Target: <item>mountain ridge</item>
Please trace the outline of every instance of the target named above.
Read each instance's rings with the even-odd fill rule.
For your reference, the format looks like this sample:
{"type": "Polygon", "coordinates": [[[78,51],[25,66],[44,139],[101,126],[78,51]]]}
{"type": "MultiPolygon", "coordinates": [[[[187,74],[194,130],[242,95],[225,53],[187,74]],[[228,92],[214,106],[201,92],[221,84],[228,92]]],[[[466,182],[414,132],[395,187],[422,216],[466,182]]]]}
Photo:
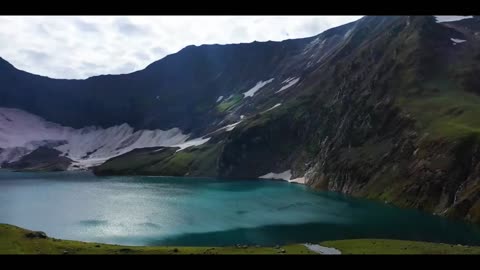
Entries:
{"type": "MultiPolygon", "coordinates": [[[[141,105],[148,104],[152,107],[151,101],[132,96],[134,84],[144,84],[141,88],[145,95],[149,95],[154,98],[165,94],[169,96],[163,99],[173,98],[179,104],[182,93],[175,92],[176,90],[153,90],[158,87],[165,87],[165,80],[172,87],[172,79],[179,85],[174,87],[183,91],[196,91],[195,88],[205,89],[210,85],[217,89],[223,85],[228,88],[229,81],[210,83],[204,80],[202,84],[197,87],[187,85],[189,80],[199,80],[203,73],[207,78],[224,70],[221,58],[225,56],[232,59],[231,53],[242,53],[253,60],[256,52],[248,53],[243,45],[234,46],[234,49],[228,48],[229,45],[219,46],[207,46],[191,47],[181,50],[182,54],[170,55],[151,64],[143,70],[121,75],[105,75],[89,78],[85,80],[51,80],[45,77],[30,74],[22,71],[21,72],[7,71],[13,73],[16,78],[8,80],[4,78],[3,83],[7,88],[11,85],[16,88],[24,88],[34,95],[31,99],[41,100],[37,102],[33,101],[35,106],[28,104],[20,93],[9,93],[7,89],[2,92],[6,98],[0,105],[20,108],[31,112],[58,123],[75,127],[80,127],[93,124],[106,127],[120,123],[112,116],[108,117],[102,115],[108,115],[111,110],[123,111],[118,107],[125,107],[132,110],[128,113],[135,116],[118,117],[135,127],[144,128],[169,128],[174,127],[176,120],[167,126],[163,126],[169,119],[161,119],[164,121],[145,121],[145,114],[138,111],[141,105]],[[54,98],[62,99],[62,103],[85,103],[81,106],[71,108],[73,115],[63,118],[49,111],[49,106],[44,106],[51,100],[42,100],[42,94],[50,92],[54,98]],[[117,87],[118,102],[111,102],[112,107],[107,110],[101,108],[106,104],[104,99],[117,87]],[[80,111],[85,107],[93,107],[104,121],[99,120],[92,116],[85,117],[89,112],[80,111]],[[207,56],[211,66],[208,70],[202,70],[199,65],[205,61],[207,56]],[[68,97],[61,97],[67,90],[71,96],[81,91],[84,96],[68,97]],[[187,67],[184,63],[195,61],[197,67],[187,67]],[[186,67],[187,75],[191,78],[182,78],[182,71],[186,67]],[[34,87],[38,85],[43,88],[41,93],[37,93],[34,87]],[[127,105],[122,105],[117,103],[131,103],[127,105]],[[157,74],[163,74],[160,78],[157,74]],[[80,110],[77,114],[74,110],[80,110]],[[70,121],[74,117],[76,121],[70,121]],[[105,98],[99,96],[103,94],[105,98]],[[159,91],[159,94],[153,93],[159,91]]],[[[260,51],[256,54],[261,58],[260,52],[275,43],[264,42],[259,44],[260,51]]],[[[185,108],[178,109],[186,116],[192,117],[194,113],[185,108]]],[[[158,109],[152,108],[160,117],[167,112],[158,109]]],[[[161,106],[165,106],[168,102],[161,99],[161,106]]],[[[248,72],[244,67],[240,72],[248,72]]],[[[198,94],[192,93],[198,97],[197,99],[202,99],[198,94]]],[[[59,103],[54,106],[61,106],[59,103]]]]}

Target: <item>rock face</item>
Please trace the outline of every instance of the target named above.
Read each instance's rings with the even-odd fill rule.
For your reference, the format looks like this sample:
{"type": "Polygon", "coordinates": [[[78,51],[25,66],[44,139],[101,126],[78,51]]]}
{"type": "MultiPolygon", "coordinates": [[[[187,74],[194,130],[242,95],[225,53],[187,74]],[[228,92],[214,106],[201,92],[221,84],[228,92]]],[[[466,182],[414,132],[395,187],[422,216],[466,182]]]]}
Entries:
{"type": "Polygon", "coordinates": [[[10,163],[3,164],[3,167],[15,170],[24,171],[64,171],[72,164],[72,160],[64,156],[60,156],[61,152],[55,149],[44,147],[42,146],[27,155],[23,156],[20,160],[10,163]]]}
{"type": "MultiPolygon", "coordinates": [[[[188,47],[176,54],[156,62],[143,71],[121,76],[101,76],[82,81],[69,82],[57,79],[51,86],[46,78],[32,77],[31,81],[46,88],[26,86],[28,81],[14,89],[19,91],[3,93],[10,98],[0,101],[0,105],[30,108],[19,95],[27,92],[58,91],[57,86],[76,90],[92,101],[91,112],[102,115],[99,120],[84,112],[83,104],[69,115],[53,116],[48,107],[36,106],[34,111],[49,120],[71,125],[112,124],[125,120],[134,127],[168,128],[174,126],[203,140],[204,144],[181,149],[174,147],[136,149],[107,161],[93,170],[98,174],[135,174],[189,176],[216,176],[226,178],[257,178],[264,175],[290,171],[292,179],[301,178],[311,187],[380,200],[404,207],[414,207],[430,212],[480,223],[480,83],[478,76],[480,69],[480,37],[478,33],[480,22],[477,17],[440,23],[432,16],[371,16],[325,32],[312,38],[288,41],[219,46],[188,47]],[[109,105],[100,109],[95,104],[109,99],[109,105]],[[109,111],[123,111],[116,117],[109,111]]],[[[69,101],[58,93],[59,100],[69,101]]]]}

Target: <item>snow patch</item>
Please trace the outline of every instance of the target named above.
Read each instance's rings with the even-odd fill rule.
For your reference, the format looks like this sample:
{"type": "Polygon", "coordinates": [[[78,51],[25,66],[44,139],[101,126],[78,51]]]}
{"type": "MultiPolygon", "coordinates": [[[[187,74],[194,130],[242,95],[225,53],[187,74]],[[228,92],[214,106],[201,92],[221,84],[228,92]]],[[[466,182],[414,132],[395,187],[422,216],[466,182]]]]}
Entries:
{"type": "Polygon", "coordinates": [[[219,96],[216,101],[217,103],[221,101],[223,98],[223,96],[219,96]]]}
{"type": "Polygon", "coordinates": [[[291,170],[289,170],[279,173],[275,173],[271,172],[259,177],[259,178],[266,179],[279,179],[288,181],[290,180],[292,176],[291,174],[291,170]]]}
{"type": "Polygon", "coordinates": [[[161,146],[170,146],[183,143],[188,139],[188,135],[182,134],[181,130],[177,128],[166,130],[135,130],[127,124],[118,125],[107,128],[87,127],[76,129],[49,122],[40,117],[18,109],[6,108],[0,108],[0,148],[4,149],[0,156],[0,164],[4,161],[12,162],[29,153],[41,146],[46,145],[61,151],[63,155],[71,159],[81,168],[98,165],[112,157],[123,154],[137,148],[161,146]]]}
{"type": "Polygon", "coordinates": [[[305,184],[305,178],[303,177],[296,178],[292,179],[292,177],[291,170],[289,170],[279,173],[275,173],[271,172],[257,178],[266,179],[276,179],[283,180],[287,181],[291,183],[305,184]]]}
{"type": "Polygon", "coordinates": [[[462,43],[467,41],[465,40],[451,38],[450,39],[453,43],[453,45],[456,45],[458,43],[462,43]]]}
{"type": "Polygon", "coordinates": [[[102,158],[94,158],[81,160],[75,161],[71,164],[67,170],[83,170],[87,169],[91,167],[98,166],[100,165],[109,159],[109,157],[104,157],[102,158]]]}
{"type": "Polygon", "coordinates": [[[231,131],[242,121],[238,121],[238,122],[231,124],[230,124],[226,126],[225,127],[226,131],[231,131]]]}
{"type": "Polygon", "coordinates": [[[282,84],[287,83],[296,78],[294,77],[290,77],[286,79],[282,82],[282,84]]]}
{"type": "Polygon", "coordinates": [[[266,81],[261,81],[257,82],[257,84],[249,90],[243,93],[244,97],[253,97],[255,93],[265,86],[266,85],[270,83],[275,79],[273,78],[270,79],[266,81]]]}
{"type": "Polygon", "coordinates": [[[262,112],[263,113],[265,113],[278,107],[282,105],[283,104],[279,103],[277,104],[276,104],[270,108],[262,112]]]}
{"type": "MultiPolygon", "coordinates": [[[[224,126],[217,129],[216,130],[205,135],[203,136],[207,136],[211,134],[212,134],[221,130],[224,130],[228,132],[233,130],[238,124],[242,122],[242,120],[239,121],[225,126],[224,126]]],[[[243,119],[242,116],[241,119],[243,119]]]]}
{"type": "Polygon", "coordinates": [[[210,139],[210,137],[206,138],[200,137],[201,138],[196,138],[185,142],[180,144],[172,145],[172,147],[179,147],[181,148],[176,151],[177,152],[181,151],[192,146],[198,146],[203,144],[209,141],[210,139]]]}
{"type": "Polygon", "coordinates": [[[337,249],[328,247],[321,246],[316,244],[311,244],[307,243],[303,245],[310,250],[317,253],[327,255],[340,255],[341,253],[341,251],[337,249]]]}
{"type": "Polygon", "coordinates": [[[300,177],[293,179],[289,180],[290,183],[292,183],[305,184],[305,177],[300,177]]]}
{"type": "Polygon", "coordinates": [[[289,88],[297,83],[298,83],[299,79],[300,78],[296,78],[289,81],[289,82],[280,89],[274,93],[278,93],[285,90],[289,88]]]}
{"type": "Polygon", "coordinates": [[[240,119],[242,119],[243,120],[245,116],[244,115],[240,115],[240,119]]]}
{"type": "MultiPolygon", "coordinates": [[[[318,37],[316,38],[312,41],[306,45],[304,50],[303,53],[304,54],[308,53],[311,49],[320,43],[320,38],[318,37]]],[[[325,41],[324,39],[323,42],[325,41]]]]}
{"type": "Polygon", "coordinates": [[[458,21],[460,20],[473,18],[473,16],[435,16],[436,20],[437,23],[448,22],[458,21]]]}

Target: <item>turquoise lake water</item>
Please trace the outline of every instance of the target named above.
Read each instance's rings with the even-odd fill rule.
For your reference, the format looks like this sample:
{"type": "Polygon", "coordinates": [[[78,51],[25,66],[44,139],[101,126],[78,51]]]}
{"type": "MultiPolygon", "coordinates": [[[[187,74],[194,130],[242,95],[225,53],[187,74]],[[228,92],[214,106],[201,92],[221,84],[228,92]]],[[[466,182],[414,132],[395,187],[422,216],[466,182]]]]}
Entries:
{"type": "Polygon", "coordinates": [[[352,198],[335,193],[314,191],[303,186],[280,181],[263,181],[253,180],[237,181],[213,179],[162,177],[96,177],[88,172],[32,173],[19,173],[0,171],[0,223],[8,223],[29,229],[45,231],[51,237],[66,239],[132,245],[233,245],[237,244],[262,245],[314,242],[339,239],[364,238],[386,238],[480,245],[480,227],[460,222],[456,222],[414,210],[401,209],[377,202],[352,198]]]}

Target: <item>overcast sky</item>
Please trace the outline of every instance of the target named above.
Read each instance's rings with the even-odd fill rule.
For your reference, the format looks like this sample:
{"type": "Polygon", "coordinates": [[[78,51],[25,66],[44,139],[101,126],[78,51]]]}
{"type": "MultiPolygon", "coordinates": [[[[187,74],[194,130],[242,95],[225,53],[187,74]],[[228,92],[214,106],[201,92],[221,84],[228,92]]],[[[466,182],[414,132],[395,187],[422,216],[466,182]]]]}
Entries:
{"type": "Polygon", "coordinates": [[[325,30],[357,19],[362,16],[291,16],[287,17],[269,16],[107,16],[0,16],[0,56],[18,68],[29,72],[56,78],[85,78],[95,75],[128,73],[144,68],[149,64],[168,55],[176,52],[188,45],[241,43],[257,41],[280,40],[313,36],[325,30]]]}

